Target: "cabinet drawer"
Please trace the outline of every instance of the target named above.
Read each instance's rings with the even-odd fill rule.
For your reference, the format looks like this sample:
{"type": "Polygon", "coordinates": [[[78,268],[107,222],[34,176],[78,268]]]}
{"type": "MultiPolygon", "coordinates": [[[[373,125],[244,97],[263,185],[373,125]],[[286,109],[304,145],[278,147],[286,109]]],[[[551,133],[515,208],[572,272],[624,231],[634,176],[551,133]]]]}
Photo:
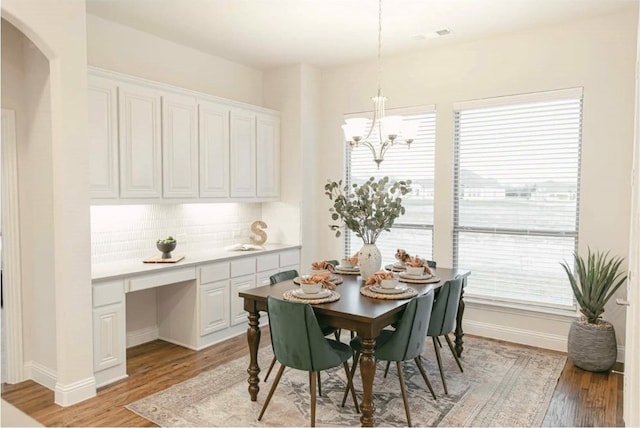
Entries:
{"type": "Polygon", "coordinates": [[[127,280],[125,292],[132,292],[161,286],[196,279],[195,268],[192,267],[146,275],[127,280]]]}
{"type": "Polygon", "coordinates": [[[216,281],[224,280],[229,278],[229,262],[223,262],[221,263],[214,263],[199,267],[200,284],[204,284],[216,281]]]}
{"type": "Polygon", "coordinates": [[[279,267],[279,256],[276,252],[275,254],[270,254],[264,255],[257,257],[257,266],[256,271],[259,272],[276,269],[279,267]]]}
{"type": "Polygon", "coordinates": [[[250,257],[232,261],[231,264],[231,277],[236,277],[245,275],[254,274],[256,270],[256,257],[250,257]]]}
{"type": "Polygon", "coordinates": [[[299,264],[300,252],[297,248],[296,250],[292,250],[284,251],[280,253],[280,259],[279,266],[284,267],[282,266],[297,265],[299,264]]]}
{"type": "Polygon", "coordinates": [[[122,302],[124,299],[124,289],[123,280],[117,280],[113,281],[109,281],[100,283],[94,283],[92,287],[93,307],[95,308],[111,304],[122,302]]]}

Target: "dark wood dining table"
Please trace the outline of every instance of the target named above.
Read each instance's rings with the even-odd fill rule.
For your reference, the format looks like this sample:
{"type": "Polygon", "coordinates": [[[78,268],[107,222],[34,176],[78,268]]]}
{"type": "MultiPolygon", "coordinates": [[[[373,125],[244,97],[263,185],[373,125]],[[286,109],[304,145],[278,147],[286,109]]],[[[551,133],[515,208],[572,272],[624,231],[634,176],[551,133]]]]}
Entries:
{"type": "MultiPolygon", "coordinates": [[[[317,318],[322,323],[357,332],[362,339],[362,350],[360,367],[363,389],[363,397],[360,405],[362,426],[373,426],[374,405],[372,400],[373,390],[373,382],[376,370],[374,352],[377,338],[381,330],[399,320],[410,299],[390,300],[366,297],[359,293],[363,283],[361,276],[349,275],[340,275],[344,282],[335,289],[341,296],[338,301],[312,305],[317,318]]],[[[247,336],[250,354],[248,389],[251,400],[256,402],[259,389],[259,380],[258,351],[261,332],[259,328],[260,311],[267,311],[267,296],[282,298],[284,292],[299,287],[292,280],[239,292],[239,297],[244,298],[244,308],[248,313],[248,325],[247,336]]],[[[464,286],[470,271],[457,269],[435,268],[433,273],[441,280],[437,283],[423,284],[407,284],[417,290],[420,295],[432,289],[437,289],[447,281],[459,275],[463,278],[463,291],[461,295],[455,332],[455,352],[460,356],[463,350],[463,338],[462,319],[464,311],[464,286]]]]}

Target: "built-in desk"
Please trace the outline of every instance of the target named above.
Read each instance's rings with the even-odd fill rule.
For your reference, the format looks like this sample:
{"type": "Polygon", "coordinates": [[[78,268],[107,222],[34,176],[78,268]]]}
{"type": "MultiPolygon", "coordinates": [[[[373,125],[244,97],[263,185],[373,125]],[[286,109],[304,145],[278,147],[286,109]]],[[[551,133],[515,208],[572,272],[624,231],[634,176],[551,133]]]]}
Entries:
{"type": "Polygon", "coordinates": [[[244,332],[246,328],[246,315],[242,300],[237,293],[270,283],[268,277],[280,271],[299,268],[300,246],[271,244],[265,250],[245,252],[213,251],[188,255],[180,262],[173,264],[144,264],[140,259],[92,265],[93,310],[94,374],[98,388],[126,377],[126,294],[156,288],[158,338],[195,350],[199,350],[244,332]]]}

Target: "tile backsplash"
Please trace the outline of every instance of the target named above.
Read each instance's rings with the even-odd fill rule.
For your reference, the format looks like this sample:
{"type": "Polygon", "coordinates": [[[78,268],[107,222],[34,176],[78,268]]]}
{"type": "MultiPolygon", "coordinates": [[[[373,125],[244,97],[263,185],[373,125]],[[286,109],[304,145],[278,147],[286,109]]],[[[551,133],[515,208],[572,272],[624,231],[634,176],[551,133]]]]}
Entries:
{"type": "Polygon", "coordinates": [[[155,246],[156,239],[172,236],[178,240],[178,245],[173,254],[179,255],[194,251],[199,251],[211,248],[222,248],[230,244],[249,242],[251,222],[261,219],[261,204],[225,203],[221,204],[173,204],[139,205],[91,206],[91,227],[92,263],[115,262],[126,259],[145,258],[159,253],[155,246]]]}

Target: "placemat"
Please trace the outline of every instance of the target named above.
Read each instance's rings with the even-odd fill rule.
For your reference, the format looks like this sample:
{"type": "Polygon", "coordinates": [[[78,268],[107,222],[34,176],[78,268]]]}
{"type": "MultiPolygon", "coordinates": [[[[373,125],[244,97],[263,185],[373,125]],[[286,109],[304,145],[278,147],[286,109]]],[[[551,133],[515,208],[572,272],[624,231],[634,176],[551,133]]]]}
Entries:
{"type": "Polygon", "coordinates": [[[316,304],[333,302],[339,300],[341,296],[339,293],[333,290],[329,290],[332,294],[324,298],[316,299],[305,299],[299,298],[293,295],[294,290],[288,290],[283,293],[283,299],[285,300],[302,303],[316,304]]]}
{"type": "Polygon", "coordinates": [[[408,299],[418,295],[418,291],[411,287],[407,287],[407,289],[405,292],[396,294],[384,294],[375,292],[370,288],[373,286],[364,286],[360,289],[360,293],[365,296],[378,299],[389,300],[393,300],[408,299]]]}
{"type": "Polygon", "coordinates": [[[401,282],[409,283],[422,284],[437,283],[441,281],[441,279],[435,275],[431,277],[426,279],[416,279],[399,276],[398,277],[398,281],[401,282]]]}

